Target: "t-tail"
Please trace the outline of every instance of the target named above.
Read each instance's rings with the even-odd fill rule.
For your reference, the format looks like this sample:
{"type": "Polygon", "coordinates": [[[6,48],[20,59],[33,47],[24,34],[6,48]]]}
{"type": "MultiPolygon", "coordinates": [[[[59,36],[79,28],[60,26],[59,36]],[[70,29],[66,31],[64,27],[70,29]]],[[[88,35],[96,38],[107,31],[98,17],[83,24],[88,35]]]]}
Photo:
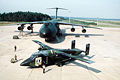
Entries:
{"type": "Polygon", "coordinates": [[[56,9],[56,20],[57,18],[58,9],[64,10],[68,10],[68,9],[55,7],[56,8],[47,8],[50,9],[56,9]]]}

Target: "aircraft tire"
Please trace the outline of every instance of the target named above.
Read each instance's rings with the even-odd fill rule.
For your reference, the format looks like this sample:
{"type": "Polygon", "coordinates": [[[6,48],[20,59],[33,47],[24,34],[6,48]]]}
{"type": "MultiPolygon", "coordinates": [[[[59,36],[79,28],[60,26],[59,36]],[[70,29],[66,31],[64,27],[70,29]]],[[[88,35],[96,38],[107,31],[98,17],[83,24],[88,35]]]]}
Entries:
{"type": "Polygon", "coordinates": [[[64,65],[61,63],[59,63],[58,66],[61,67],[64,65]]]}
{"type": "Polygon", "coordinates": [[[45,68],[43,68],[43,73],[45,73],[45,68]]]}
{"type": "Polygon", "coordinates": [[[44,40],[47,42],[49,42],[53,40],[47,39],[44,40]]]}
{"type": "Polygon", "coordinates": [[[43,73],[45,73],[45,65],[44,64],[42,65],[43,73]]]}

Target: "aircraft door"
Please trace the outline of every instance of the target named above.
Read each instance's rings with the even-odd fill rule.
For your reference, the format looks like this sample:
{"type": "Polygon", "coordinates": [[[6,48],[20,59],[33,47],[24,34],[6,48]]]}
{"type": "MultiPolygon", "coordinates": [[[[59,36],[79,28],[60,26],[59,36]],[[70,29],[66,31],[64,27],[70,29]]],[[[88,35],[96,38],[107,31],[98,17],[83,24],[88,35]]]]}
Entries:
{"type": "Polygon", "coordinates": [[[35,59],[35,66],[39,66],[42,65],[42,57],[39,57],[35,59]]]}

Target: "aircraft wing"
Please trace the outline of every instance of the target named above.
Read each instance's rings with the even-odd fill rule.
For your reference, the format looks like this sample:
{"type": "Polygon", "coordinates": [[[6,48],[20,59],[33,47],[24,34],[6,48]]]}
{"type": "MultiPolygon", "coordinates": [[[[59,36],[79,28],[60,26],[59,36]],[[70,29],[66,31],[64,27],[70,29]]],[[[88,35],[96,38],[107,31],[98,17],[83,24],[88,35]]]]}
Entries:
{"type": "Polygon", "coordinates": [[[34,22],[26,22],[16,24],[18,25],[22,25],[25,24],[23,25],[28,24],[43,24],[47,22],[48,21],[36,21],[34,22]]]}
{"type": "Polygon", "coordinates": [[[43,49],[54,49],[46,45],[41,42],[36,40],[31,40],[41,46],[43,49]]]}
{"type": "Polygon", "coordinates": [[[56,51],[56,54],[58,54],[69,57],[74,59],[79,60],[83,62],[89,63],[90,64],[95,62],[93,61],[92,61],[82,58],[78,56],[73,55],[59,51],[56,51]]]}
{"type": "Polygon", "coordinates": [[[75,24],[62,22],[57,22],[58,24],[65,25],[78,26],[85,28],[90,28],[101,29],[101,28],[96,27],[84,26],[80,24],[75,24]]]}

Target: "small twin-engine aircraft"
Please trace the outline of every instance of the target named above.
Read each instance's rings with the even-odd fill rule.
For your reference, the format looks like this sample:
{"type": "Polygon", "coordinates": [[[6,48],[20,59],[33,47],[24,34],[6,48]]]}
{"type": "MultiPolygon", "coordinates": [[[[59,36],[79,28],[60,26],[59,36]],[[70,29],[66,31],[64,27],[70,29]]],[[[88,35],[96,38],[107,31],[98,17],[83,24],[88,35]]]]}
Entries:
{"type": "Polygon", "coordinates": [[[86,33],[86,29],[84,28],[92,28],[99,29],[101,28],[94,27],[84,26],[80,24],[74,24],[70,23],[60,22],[61,21],[57,19],[57,13],[58,9],[64,9],[62,8],[50,8],[52,9],[56,9],[56,19],[55,20],[43,21],[28,22],[21,23],[17,24],[20,25],[18,28],[19,31],[23,31],[23,29],[24,29],[26,24],[30,24],[31,25],[27,27],[27,29],[32,31],[30,32],[33,33],[33,24],[43,24],[39,30],[39,35],[41,38],[45,38],[45,41],[53,41],[57,39],[57,37],[62,36],[62,33],[60,28],[58,27],[61,25],[71,25],[72,27],[71,28],[71,32],[74,32],[75,30],[75,28],[73,27],[78,26],[82,27],[82,33],[86,33]]]}
{"type": "Polygon", "coordinates": [[[85,58],[79,56],[82,52],[86,54],[84,56],[90,55],[89,54],[90,44],[86,44],[86,49],[85,51],[80,49],[75,48],[75,43],[72,43],[72,49],[55,49],[48,46],[36,40],[34,40],[32,41],[40,45],[40,48],[37,49],[40,51],[33,53],[35,54],[33,54],[27,59],[20,64],[22,66],[38,67],[40,67],[44,68],[44,66],[54,65],[54,64],[59,66],[63,66],[66,62],[70,62],[72,60],[78,60],[91,64],[89,63],[93,63],[94,62],[87,59],[83,59],[85,58]]]}

